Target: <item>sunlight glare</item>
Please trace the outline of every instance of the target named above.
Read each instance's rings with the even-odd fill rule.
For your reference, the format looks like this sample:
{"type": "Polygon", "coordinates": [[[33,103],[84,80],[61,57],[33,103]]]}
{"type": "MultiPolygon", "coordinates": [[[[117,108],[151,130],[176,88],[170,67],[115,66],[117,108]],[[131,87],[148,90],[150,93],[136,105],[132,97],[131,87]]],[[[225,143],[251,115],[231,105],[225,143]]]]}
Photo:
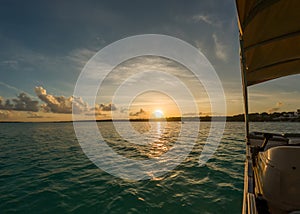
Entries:
{"type": "Polygon", "coordinates": [[[163,111],[162,111],[158,109],[154,111],[153,114],[155,118],[163,118],[164,116],[164,115],[163,111]]]}

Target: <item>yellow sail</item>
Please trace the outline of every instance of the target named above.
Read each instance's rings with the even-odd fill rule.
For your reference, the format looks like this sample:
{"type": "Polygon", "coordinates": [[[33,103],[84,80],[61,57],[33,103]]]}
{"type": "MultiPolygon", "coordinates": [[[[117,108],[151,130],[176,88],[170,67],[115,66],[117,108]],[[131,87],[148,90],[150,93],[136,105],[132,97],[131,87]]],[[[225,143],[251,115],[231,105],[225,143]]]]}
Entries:
{"type": "Polygon", "coordinates": [[[244,82],[246,87],[252,85],[281,77],[300,73],[300,0],[236,0],[240,33],[243,68],[243,77],[246,78],[244,82]]]}

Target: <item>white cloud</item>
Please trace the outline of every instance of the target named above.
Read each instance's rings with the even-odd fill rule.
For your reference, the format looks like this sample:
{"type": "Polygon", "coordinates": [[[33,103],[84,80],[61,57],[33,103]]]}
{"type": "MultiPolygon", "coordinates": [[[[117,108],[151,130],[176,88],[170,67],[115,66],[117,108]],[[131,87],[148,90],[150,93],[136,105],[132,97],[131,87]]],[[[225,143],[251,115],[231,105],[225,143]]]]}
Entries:
{"type": "Polygon", "coordinates": [[[212,37],[214,41],[215,47],[215,53],[216,57],[224,61],[227,61],[228,60],[228,56],[226,52],[226,45],[223,44],[219,39],[216,34],[213,34],[212,37]]]}
{"type": "Polygon", "coordinates": [[[205,47],[204,43],[198,40],[197,40],[195,41],[194,41],[196,48],[200,50],[202,53],[205,49],[205,47]]]}
{"type": "Polygon", "coordinates": [[[194,15],[192,18],[194,21],[199,22],[201,21],[211,25],[214,25],[214,23],[210,16],[206,15],[194,15]]]}
{"type": "Polygon", "coordinates": [[[82,66],[86,64],[91,57],[93,57],[96,53],[97,52],[89,49],[83,48],[81,49],[75,49],[71,51],[68,57],[68,58],[76,63],[77,63],[82,66]]]}
{"type": "Polygon", "coordinates": [[[1,62],[0,63],[0,64],[5,65],[11,68],[15,69],[19,68],[18,67],[19,62],[16,60],[5,60],[1,62]]]}
{"type": "Polygon", "coordinates": [[[215,16],[204,14],[199,14],[192,16],[191,20],[198,23],[203,22],[209,25],[211,25],[215,27],[221,27],[221,21],[215,16]]]}
{"type": "Polygon", "coordinates": [[[45,102],[45,105],[42,105],[42,109],[43,107],[45,111],[50,111],[54,113],[72,113],[72,103],[74,103],[74,113],[78,113],[89,110],[88,109],[88,104],[84,102],[81,98],[74,97],[72,96],[68,97],[60,96],[56,96],[49,94],[47,94],[47,92],[44,88],[40,86],[41,87],[35,87],[35,92],[40,99],[44,102],[45,102]]]}
{"type": "Polygon", "coordinates": [[[190,80],[194,80],[194,77],[190,71],[188,70],[183,66],[176,62],[172,60],[157,56],[140,56],[142,57],[137,57],[124,62],[119,65],[108,75],[107,80],[114,82],[115,80],[118,84],[120,79],[121,80],[125,80],[129,77],[140,72],[151,71],[156,71],[165,72],[169,74],[177,76],[179,78],[190,78],[190,80]]]}
{"type": "MultiPolygon", "coordinates": [[[[26,93],[24,91],[20,89],[8,84],[4,82],[0,81],[0,85],[1,85],[9,89],[19,93],[26,93]]],[[[29,97],[33,98],[34,96],[33,95],[26,92],[27,95],[29,95],[29,97]]]]}
{"type": "Polygon", "coordinates": [[[95,107],[90,107],[87,102],[86,102],[80,97],[76,97],[72,96],[68,97],[60,96],[55,96],[47,93],[46,89],[42,88],[44,87],[38,86],[40,87],[35,87],[35,92],[39,98],[41,100],[45,103],[41,105],[41,109],[45,111],[45,112],[60,113],[70,114],[73,113],[77,114],[78,113],[84,113],[87,115],[106,115],[107,112],[117,110],[117,108],[114,103],[113,105],[112,103],[106,104],[96,104],[95,107]],[[72,107],[72,103],[73,105],[73,110],[72,107]]]}

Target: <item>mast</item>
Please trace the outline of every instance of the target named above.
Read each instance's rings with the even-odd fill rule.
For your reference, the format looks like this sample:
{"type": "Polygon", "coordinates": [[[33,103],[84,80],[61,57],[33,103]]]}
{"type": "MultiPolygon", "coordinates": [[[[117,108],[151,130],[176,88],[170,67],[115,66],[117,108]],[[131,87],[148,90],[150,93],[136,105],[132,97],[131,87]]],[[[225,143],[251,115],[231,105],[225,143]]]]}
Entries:
{"type": "Polygon", "coordinates": [[[241,32],[240,33],[240,38],[239,36],[240,44],[240,55],[241,69],[242,83],[243,89],[244,107],[244,113],[245,125],[246,141],[248,145],[249,129],[249,121],[248,98],[247,82],[246,77],[246,69],[247,69],[245,60],[244,51],[244,45],[243,36],[241,32]]]}

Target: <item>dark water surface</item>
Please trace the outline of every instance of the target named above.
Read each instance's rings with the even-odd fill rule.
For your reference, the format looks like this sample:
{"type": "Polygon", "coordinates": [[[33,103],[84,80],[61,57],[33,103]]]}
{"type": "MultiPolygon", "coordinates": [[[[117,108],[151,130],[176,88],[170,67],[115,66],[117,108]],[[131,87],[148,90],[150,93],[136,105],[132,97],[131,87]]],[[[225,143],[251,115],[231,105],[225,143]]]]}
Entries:
{"type": "MultiPolygon", "coordinates": [[[[14,212],[27,213],[62,213],[66,212],[85,213],[196,213],[240,213],[242,205],[243,183],[244,145],[244,123],[227,123],[223,138],[214,156],[203,166],[198,166],[198,159],[210,127],[210,123],[202,123],[198,140],[188,158],[173,170],[161,177],[140,181],[126,181],[108,174],[97,167],[86,157],[76,139],[72,123],[1,123],[0,130],[0,213],[14,212]]],[[[117,152],[128,157],[135,157],[154,158],[167,151],[172,145],[169,141],[177,136],[177,127],[182,126],[194,126],[193,121],[182,124],[172,122],[165,126],[161,136],[157,139],[161,140],[157,147],[144,148],[140,145],[131,150],[125,147],[120,136],[114,135],[112,122],[98,123],[102,133],[110,146],[117,152]]],[[[299,129],[299,123],[252,123],[252,129],[258,131],[279,131],[294,132],[299,129]]],[[[137,123],[132,125],[147,131],[147,124],[137,123]]]]}

